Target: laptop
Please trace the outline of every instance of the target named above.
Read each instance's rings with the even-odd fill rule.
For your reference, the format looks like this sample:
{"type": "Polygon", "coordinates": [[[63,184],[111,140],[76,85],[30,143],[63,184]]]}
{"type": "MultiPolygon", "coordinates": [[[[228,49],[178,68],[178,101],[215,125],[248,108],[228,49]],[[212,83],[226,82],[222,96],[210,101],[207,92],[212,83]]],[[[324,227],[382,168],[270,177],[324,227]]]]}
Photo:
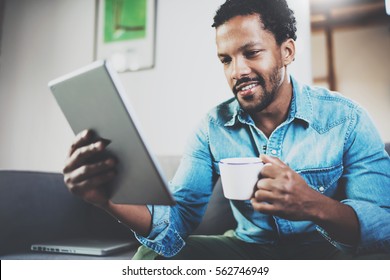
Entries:
{"type": "Polygon", "coordinates": [[[68,240],[64,240],[45,242],[33,244],[31,246],[31,250],[37,252],[71,254],[89,255],[98,256],[104,256],[109,255],[123,251],[131,249],[137,246],[138,242],[134,240],[114,240],[92,239],[70,239],[68,240]]]}
{"type": "Polygon", "coordinates": [[[107,61],[96,61],[91,64],[49,82],[49,86],[60,108],[75,134],[85,129],[92,129],[101,138],[111,140],[106,153],[112,153],[119,161],[116,178],[109,187],[111,202],[119,204],[144,204],[171,205],[175,203],[162,170],[146,142],[137,120],[136,116],[118,76],[107,61]]]}

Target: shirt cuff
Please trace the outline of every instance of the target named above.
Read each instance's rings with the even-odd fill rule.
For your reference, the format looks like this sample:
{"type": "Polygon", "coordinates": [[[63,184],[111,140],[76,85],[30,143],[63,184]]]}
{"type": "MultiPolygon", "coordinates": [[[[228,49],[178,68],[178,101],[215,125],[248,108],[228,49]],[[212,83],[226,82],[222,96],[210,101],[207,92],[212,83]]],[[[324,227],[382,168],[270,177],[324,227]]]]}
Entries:
{"type": "Polygon", "coordinates": [[[316,230],[330,243],[335,247],[343,252],[351,254],[356,254],[357,252],[357,247],[339,242],[331,238],[327,232],[322,228],[318,226],[316,226],[316,230]]]}
{"type": "Polygon", "coordinates": [[[341,201],[341,202],[353,208],[359,221],[360,229],[360,241],[358,245],[358,253],[379,252],[383,252],[390,253],[390,209],[385,207],[381,207],[375,203],[364,201],[349,199],[341,201]]]}
{"type": "Polygon", "coordinates": [[[355,246],[350,245],[339,242],[331,238],[327,232],[323,228],[316,226],[317,231],[328,241],[334,246],[344,252],[354,254],[376,252],[383,252],[390,253],[390,223],[388,222],[390,219],[390,212],[384,208],[382,208],[375,204],[369,202],[347,199],[340,202],[352,207],[355,212],[359,222],[360,234],[360,238],[359,243],[355,246]]]}
{"type": "Polygon", "coordinates": [[[156,252],[156,253],[165,257],[171,257],[175,255],[184,247],[185,243],[179,234],[171,225],[169,221],[171,208],[167,206],[147,205],[147,207],[150,212],[152,216],[152,227],[151,231],[147,237],[140,236],[135,232],[135,236],[140,243],[156,252]]]}

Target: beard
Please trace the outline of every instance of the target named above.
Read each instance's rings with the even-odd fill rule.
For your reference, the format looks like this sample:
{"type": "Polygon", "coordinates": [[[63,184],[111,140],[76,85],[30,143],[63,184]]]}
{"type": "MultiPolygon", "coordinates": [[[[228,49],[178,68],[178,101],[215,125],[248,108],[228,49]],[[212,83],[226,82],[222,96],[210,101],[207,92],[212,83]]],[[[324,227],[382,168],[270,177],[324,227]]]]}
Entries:
{"type": "Polygon", "coordinates": [[[262,111],[268,107],[274,100],[278,90],[281,83],[279,68],[275,67],[272,71],[269,80],[268,90],[267,85],[265,80],[263,76],[258,75],[252,78],[246,77],[239,79],[236,83],[233,88],[233,92],[237,101],[242,109],[249,114],[253,113],[257,113],[262,111]],[[256,82],[260,85],[262,92],[260,95],[256,94],[251,96],[238,98],[238,90],[237,88],[240,84],[249,82],[256,82]]]}

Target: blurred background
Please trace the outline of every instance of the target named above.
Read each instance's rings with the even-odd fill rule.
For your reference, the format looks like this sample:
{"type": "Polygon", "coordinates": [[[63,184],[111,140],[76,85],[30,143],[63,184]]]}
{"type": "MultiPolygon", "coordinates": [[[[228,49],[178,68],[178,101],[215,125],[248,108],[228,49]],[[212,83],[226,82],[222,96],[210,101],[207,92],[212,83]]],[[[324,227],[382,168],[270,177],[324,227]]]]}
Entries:
{"type": "MultiPolygon", "coordinates": [[[[97,0],[0,0],[0,169],[17,169],[51,171],[58,171],[62,169],[66,154],[74,136],[47,86],[48,81],[94,61],[97,0]]],[[[154,153],[158,155],[181,155],[188,135],[207,111],[220,102],[233,96],[224,78],[222,66],[216,56],[215,31],[211,26],[215,11],[223,0],[157,0],[156,16],[155,64],[153,68],[134,72],[120,73],[120,77],[141,123],[143,131],[154,153]]],[[[370,113],[379,130],[384,141],[390,142],[390,17],[386,12],[386,0],[289,0],[290,7],[295,11],[298,22],[298,57],[291,67],[292,74],[299,80],[306,83],[329,87],[362,104],[370,113]]]]}
{"type": "Polygon", "coordinates": [[[375,122],[385,142],[390,142],[390,8],[390,1],[374,0],[310,0],[311,14],[311,35],[313,83],[338,91],[361,104],[368,110],[375,122]]]}

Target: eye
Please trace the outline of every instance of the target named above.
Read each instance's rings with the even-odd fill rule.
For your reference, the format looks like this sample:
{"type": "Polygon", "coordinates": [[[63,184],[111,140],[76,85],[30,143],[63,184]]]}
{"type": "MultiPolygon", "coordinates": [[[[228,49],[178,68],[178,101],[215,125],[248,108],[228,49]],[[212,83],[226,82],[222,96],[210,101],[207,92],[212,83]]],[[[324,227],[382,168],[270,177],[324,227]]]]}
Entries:
{"type": "Polygon", "coordinates": [[[246,51],[244,54],[246,58],[252,58],[259,54],[260,52],[260,50],[249,50],[251,51],[246,51]]]}
{"type": "Polygon", "coordinates": [[[227,65],[231,62],[231,58],[229,57],[220,57],[220,60],[222,64],[227,65]]]}

